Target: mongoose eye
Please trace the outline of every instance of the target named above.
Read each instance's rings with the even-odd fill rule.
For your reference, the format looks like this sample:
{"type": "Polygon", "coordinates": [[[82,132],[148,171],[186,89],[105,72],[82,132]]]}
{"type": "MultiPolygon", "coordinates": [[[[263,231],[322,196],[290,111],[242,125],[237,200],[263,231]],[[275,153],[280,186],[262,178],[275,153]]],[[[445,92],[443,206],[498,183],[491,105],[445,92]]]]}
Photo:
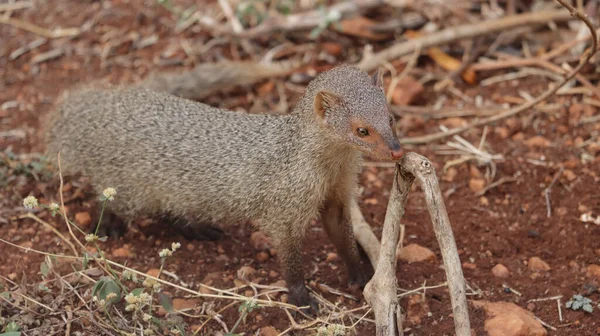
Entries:
{"type": "Polygon", "coordinates": [[[392,125],[393,127],[395,119],[393,118],[395,117],[391,116],[390,115],[389,120],[390,125],[392,125]]]}
{"type": "Polygon", "coordinates": [[[369,135],[369,133],[367,129],[361,127],[357,129],[357,132],[359,136],[364,137],[369,135]]]}

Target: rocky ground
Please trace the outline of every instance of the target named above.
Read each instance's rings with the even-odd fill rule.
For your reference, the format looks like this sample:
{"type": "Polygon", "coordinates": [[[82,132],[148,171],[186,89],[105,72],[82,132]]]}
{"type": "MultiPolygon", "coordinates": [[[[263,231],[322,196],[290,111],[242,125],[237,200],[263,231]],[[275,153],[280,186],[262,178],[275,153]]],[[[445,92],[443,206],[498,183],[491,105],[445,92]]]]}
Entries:
{"type": "MultiPolygon", "coordinates": [[[[600,335],[598,285],[600,281],[600,146],[599,97],[577,86],[522,114],[467,131],[458,138],[405,147],[428,157],[435,165],[457,243],[468,288],[473,335],[600,335]],[[473,157],[451,146],[465,140],[484,153],[473,157]],[[591,313],[583,309],[590,299],[591,313]]],[[[145,326],[148,321],[129,317],[124,300],[114,303],[105,314],[93,300],[95,283],[110,274],[105,262],[64,259],[58,254],[75,255],[68,242],[82,255],[62,218],[41,206],[32,211],[23,208],[23,198],[34,195],[43,206],[60,200],[61,190],[41,155],[45,146],[39,135],[44,126],[43,117],[54,107],[61,92],[98,81],[120,85],[138,82],[152,70],[178,69],[213,60],[251,58],[238,42],[214,37],[199,24],[178,32],[175,12],[152,1],[35,1],[33,7],[16,10],[10,18],[50,29],[74,27],[77,31],[31,32],[14,22],[0,25],[0,245],[0,331],[22,330],[24,335],[45,335],[57,333],[118,334],[115,329],[131,330],[131,320],[145,326]]],[[[311,289],[323,298],[324,313],[318,319],[295,316],[300,326],[296,332],[283,304],[269,306],[261,302],[253,309],[231,293],[249,297],[268,290],[273,301],[286,302],[276,253],[266,236],[241,222],[226,228],[226,236],[218,242],[192,242],[149,219],[138,219],[122,239],[87,243],[78,232],[74,233],[91,254],[104,250],[107,259],[143,273],[153,275],[179,287],[163,284],[162,294],[155,297],[153,315],[156,333],[179,328],[187,334],[216,335],[232,330],[250,335],[314,334],[318,331],[331,334],[341,325],[345,334],[374,334],[373,318],[360,292],[350,290],[346,283],[347,273],[318,222],[313,223],[305,244],[305,265],[311,289]],[[163,262],[158,252],[178,242],[182,246],[163,262]],[[202,292],[202,297],[192,295],[189,290],[202,292]]],[[[477,70],[475,82],[463,79],[436,91],[435,85],[449,74],[432,53],[424,53],[392,90],[391,103],[399,112],[398,129],[405,138],[439,131],[440,124],[453,129],[500,107],[515,106],[544,91],[555,78],[544,72],[532,72],[517,79],[501,78],[495,83],[483,85],[482,81],[518,69],[477,70]]],[[[453,335],[454,326],[442,262],[421,189],[416,185],[409,197],[404,218],[405,236],[398,254],[397,272],[407,335],[453,335]]],[[[271,79],[208,97],[206,103],[253,112],[284,110],[296,102],[310,76],[339,62],[357,62],[367,41],[379,49],[395,42],[388,36],[362,36],[360,31],[344,34],[326,29],[317,40],[307,40],[308,33],[252,41],[256,53],[290,41],[289,53],[304,52],[313,56],[306,67],[286,77],[271,79]]],[[[387,163],[368,162],[361,177],[361,209],[376,234],[380,235],[394,169],[387,163]]],[[[84,229],[93,227],[98,200],[83,178],[66,177],[62,190],[68,217],[84,229]]],[[[561,24],[556,32],[542,28],[533,36],[530,31],[498,51],[525,56],[549,51],[573,39],[577,31],[561,24]]],[[[411,64],[412,56],[389,65],[399,72],[411,64]]],[[[592,64],[583,73],[593,84],[599,79],[592,64]]],[[[576,65],[578,58],[566,54],[556,63],[576,65]]],[[[140,274],[138,285],[119,276],[129,290],[144,285],[140,274]]],[[[175,4],[186,9],[196,2],[183,0],[175,4]]],[[[374,10],[373,18],[386,18],[385,10],[374,10]]],[[[201,4],[218,12],[218,4],[208,1],[201,4]]],[[[444,50],[450,54],[463,43],[444,50]]]]}

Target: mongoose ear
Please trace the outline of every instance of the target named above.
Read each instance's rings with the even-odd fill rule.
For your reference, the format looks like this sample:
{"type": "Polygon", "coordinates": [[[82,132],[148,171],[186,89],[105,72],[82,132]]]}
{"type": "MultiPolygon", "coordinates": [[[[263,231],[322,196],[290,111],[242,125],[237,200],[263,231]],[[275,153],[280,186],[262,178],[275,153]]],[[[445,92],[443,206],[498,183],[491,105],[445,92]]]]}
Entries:
{"type": "Polygon", "coordinates": [[[314,109],[317,116],[324,120],[328,117],[328,115],[332,108],[341,104],[341,98],[338,96],[328,91],[319,91],[315,97],[314,102],[314,109]]]}
{"type": "Polygon", "coordinates": [[[378,87],[383,88],[384,84],[383,79],[383,72],[384,72],[382,68],[378,68],[375,72],[372,77],[373,84],[378,87]]]}

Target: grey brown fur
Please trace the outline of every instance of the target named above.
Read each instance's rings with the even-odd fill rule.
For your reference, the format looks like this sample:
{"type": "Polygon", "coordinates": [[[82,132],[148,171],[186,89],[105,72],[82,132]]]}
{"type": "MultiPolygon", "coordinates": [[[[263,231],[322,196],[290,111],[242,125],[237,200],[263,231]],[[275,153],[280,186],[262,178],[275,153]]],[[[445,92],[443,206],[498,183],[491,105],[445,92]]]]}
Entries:
{"type": "Polygon", "coordinates": [[[349,202],[356,194],[358,174],[361,168],[361,152],[380,158],[398,158],[400,147],[393,131],[391,118],[379,77],[372,79],[362,71],[348,66],[341,66],[318,75],[308,86],[306,92],[291,114],[282,116],[256,115],[222,110],[167,94],[146,89],[87,91],[74,94],[52,115],[47,134],[48,154],[53,158],[60,149],[63,171],[67,174],[81,173],[89,178],[98,193],[108,186],[118,189],[118,199],[109,205],[118,217],[127,218],[143,215],[168,214],[189,219],[194,222],[223,224],[254,220],[273,238],[288,286],[291,302],[300,305],[313,304],[305,287],[302,257],[303,238],[311,220],[321,216],[326,231],[350,270],[350,280],[364,286],[369,277],[369,264],[361,261],[351,228],[349,202]],[[368,128],[367,136],[357,134],[357,127],[368,128]]]}

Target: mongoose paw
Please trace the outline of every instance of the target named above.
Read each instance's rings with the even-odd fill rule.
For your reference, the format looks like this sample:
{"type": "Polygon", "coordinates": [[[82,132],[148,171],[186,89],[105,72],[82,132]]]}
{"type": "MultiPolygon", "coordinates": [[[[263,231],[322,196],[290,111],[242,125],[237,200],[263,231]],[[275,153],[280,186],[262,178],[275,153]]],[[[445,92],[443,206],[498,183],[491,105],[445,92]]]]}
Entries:
{"type": "Polygon", "coordinates": [[[373,269],[369,263],[363,263],[358,271],[351,271],[350,273],[348,282],[350,287],[354,290],[357,286],[362,291],[366,285],[372,277],[374,273],[373,269]]]}
{"type": "MultiPolygon", "coordinates": [[[[116,215],[112,213],[108,212],[103,214],[102,219],[97,230],[97,237],[109,237],[112,239],[118,240],[121,237],[127,232],[127,226],[125,222],[121,218],[116,215]]],[[[96,226],[91,226],[90,233],[96,232],[96,226]]]]}
{"type": "Polygon", "coordinates": [[[319,311],[319,306],[317,301],[312,297],[310,295],[307,289],[304,284],[300,284],[288,288],[289,300],[290,303],[298,307],[302,307],[302,311],[310,315],[316,316],[319,311]]]}
{"type": "Polygon", "coordinates": [[[185,225],[178,226],[178,228],[184,237],[189,240],[212,241],[216,241],[220,239],[224,232],[220,228],[206,224],[187,224],[185,225]]]}

